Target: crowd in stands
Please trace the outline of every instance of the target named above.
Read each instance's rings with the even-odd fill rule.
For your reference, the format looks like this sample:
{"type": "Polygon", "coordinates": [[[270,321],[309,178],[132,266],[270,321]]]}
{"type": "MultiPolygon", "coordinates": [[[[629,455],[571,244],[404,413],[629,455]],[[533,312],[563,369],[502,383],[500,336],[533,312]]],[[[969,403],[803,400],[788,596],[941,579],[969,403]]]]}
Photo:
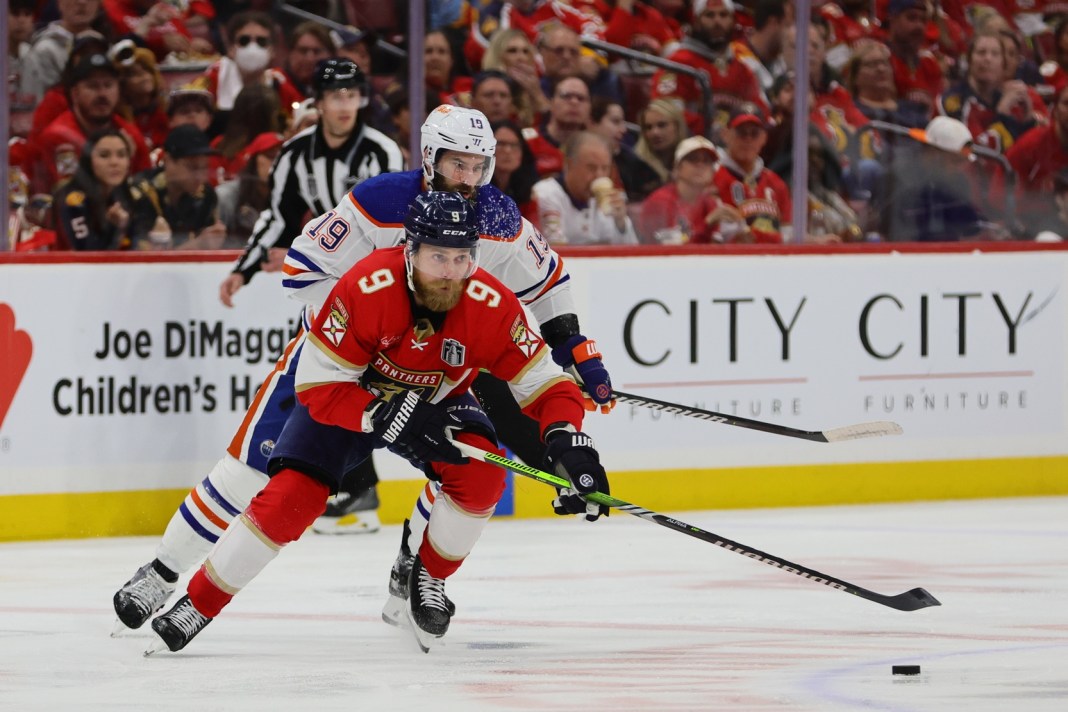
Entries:
{"type": "MultiPolygon", "coordinates": [[[[493,180],[553,244],[661,244],[1062,239],[1068,228],[1068,4],[1052,0],[814,0],[807,37],[798,37],[792,0],[453,0],[429,3],[423,55],[426,112],[443,103],[477,108],[491,121],[498,142],[493,180]],[[798,91],[807,96],[808,185],[793,186],[794,106],[798,91]],[[686,66],[687,72],[604,51],[604,42],[686,66]],[[809,86],[795,85],[794,47],[807,42],[809,86]],[[808,217],[804,235],[791,229],[792,200],[807,195],[808,217]],[[712,95],[704,93],[695,72],[706,76],[712,95]]],[[[352,59],[370,79],[357,120],[394,140],[410,168],[409,149],[413,87],[407,87],[405,3],[395,3],[389,21],[366,24],[370,0],[292,3],[327,18],[327,24],[284,16],[263,0],[8,0],[11,245],[16,250],[218,249],[242,247],[266,206],[272,183],[272,163],[292,136],[322,130],[312,81],[320,61],[337,56],[352,59]]]]}

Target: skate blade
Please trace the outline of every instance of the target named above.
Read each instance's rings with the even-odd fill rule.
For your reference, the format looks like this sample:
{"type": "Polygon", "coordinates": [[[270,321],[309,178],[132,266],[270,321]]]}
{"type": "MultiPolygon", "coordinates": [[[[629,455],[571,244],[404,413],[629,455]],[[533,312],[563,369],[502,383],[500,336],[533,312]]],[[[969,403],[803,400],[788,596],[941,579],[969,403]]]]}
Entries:
{"type": "Polygon", "coordinates": [[[396,596],[391,595],[382,609],[382,618],[384,622],[392,626],[402,628],[409,627],[409,621],[407,611],[407,601],[396,596]]]}
{"type": "Polygon", "coordinates": [[[410,608],[407,608],[407,619],[414,638],[418,646],[424,654],[428,654],[432,648],[437,646],[440,642],[442,636],[438,636],[430,634],[424,631],[417,625],[412,616],[410,608]]]}
{"type": "Polygon", "coordinates": [[[144,651],[143,656],[147,658],[155,654],[169,649],[166,642],[161,639],[157,639],[144,651]]]}
{"type": "Polygon", "coordinates": [[[117,638],[122,636],[126,633],[137,629],[131,628],[121,621],[121,619],[116,618],[110,636],[112,638],[117,638]]]}

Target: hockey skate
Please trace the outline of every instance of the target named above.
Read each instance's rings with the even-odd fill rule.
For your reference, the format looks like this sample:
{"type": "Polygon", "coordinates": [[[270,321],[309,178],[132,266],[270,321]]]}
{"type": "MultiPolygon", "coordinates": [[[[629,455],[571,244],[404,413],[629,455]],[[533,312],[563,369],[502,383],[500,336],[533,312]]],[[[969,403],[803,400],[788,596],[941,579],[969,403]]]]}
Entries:
{"type": "Polygon", "coordinates": [[[340,492],[328,503],[324,513],[313,522],[312,529],[316,534],[361,534],[377,532],[381,526],[377,513],[379,502],[376,486],[370,489],[355,496],[346,492],[340,492]]]}
{"type": "MultiPolygon", "coordinates": [[[[383,609],[382,614],[383,621],[391,625],[404,628],[410,624],[407,613],[407,602],[409,595],[409,577],[415,558],[411,551],[408,543],[410,536],[410,520],[404,519],[401,548],[391,570],[389,585],[389,597],[383,609]]],[[[446,596],[446,604],[450,617],[455,615],[455,604],[446,596]]]]}
{"type": "Polygon", "coordinates": [[[150,562],[138,569],[134,576],[113,596],[113,605],[120,622],[112,633],[112,638],[128,629],[138,629],[156,612],[162,608],[175,590],[177,584],[165,581],[150,562]]]}
{"type": "Polygon", "coordinates": [[[421,560],[417,555],[412,566],[409,581],[408,617],[411,623],[411,628],[418,644],[424,653],[428,653],[430,649],[448,630],[451,618],[444,589],[446,579],[433,577],[424,568],[421,560]]]}
{"type": "Polygon", "coordinates": [[[176,652],[182,649],[202,630],[213,620],[201,614],[192,604],[187,594],[181,598],[171,610],[153,620],[152,627],[159,637],[144,653],[145,657],[166,649],[176,652]]]}

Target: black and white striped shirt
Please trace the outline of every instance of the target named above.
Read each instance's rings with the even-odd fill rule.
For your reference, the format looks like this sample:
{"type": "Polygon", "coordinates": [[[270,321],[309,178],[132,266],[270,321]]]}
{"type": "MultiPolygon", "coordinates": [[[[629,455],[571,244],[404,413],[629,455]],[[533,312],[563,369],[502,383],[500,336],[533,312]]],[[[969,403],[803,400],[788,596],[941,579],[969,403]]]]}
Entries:
{"type": "Polygon", "coordinates": [[[334,209],[356,184],[379,174],[404,170],[403,157],[397,144],[386,135],[360,121],[350,138],[335,150],[328,147],[318,124],[297,134],[285,143],[273,166],[269,180],[270,203],[257,220],[245,251],[232,270],[244,276],[246,283],[258,272],[271,247],[288,247],[301,232],[307,215],[314,217],[334,209]]]}

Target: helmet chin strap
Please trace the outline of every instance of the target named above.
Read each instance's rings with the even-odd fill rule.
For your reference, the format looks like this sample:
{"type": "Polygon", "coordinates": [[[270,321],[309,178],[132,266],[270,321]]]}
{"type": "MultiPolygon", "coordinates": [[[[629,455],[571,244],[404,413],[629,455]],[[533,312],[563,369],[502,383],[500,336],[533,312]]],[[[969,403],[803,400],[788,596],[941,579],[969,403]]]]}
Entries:
{"type": "Polygon", "coordinates": [[[407,285],[410,290],[414,295],[415,291],[413,273],[414,268],[413,263],[414,252],[410,246],[406,244],[405,249],[405,265],[407,285]]]}

